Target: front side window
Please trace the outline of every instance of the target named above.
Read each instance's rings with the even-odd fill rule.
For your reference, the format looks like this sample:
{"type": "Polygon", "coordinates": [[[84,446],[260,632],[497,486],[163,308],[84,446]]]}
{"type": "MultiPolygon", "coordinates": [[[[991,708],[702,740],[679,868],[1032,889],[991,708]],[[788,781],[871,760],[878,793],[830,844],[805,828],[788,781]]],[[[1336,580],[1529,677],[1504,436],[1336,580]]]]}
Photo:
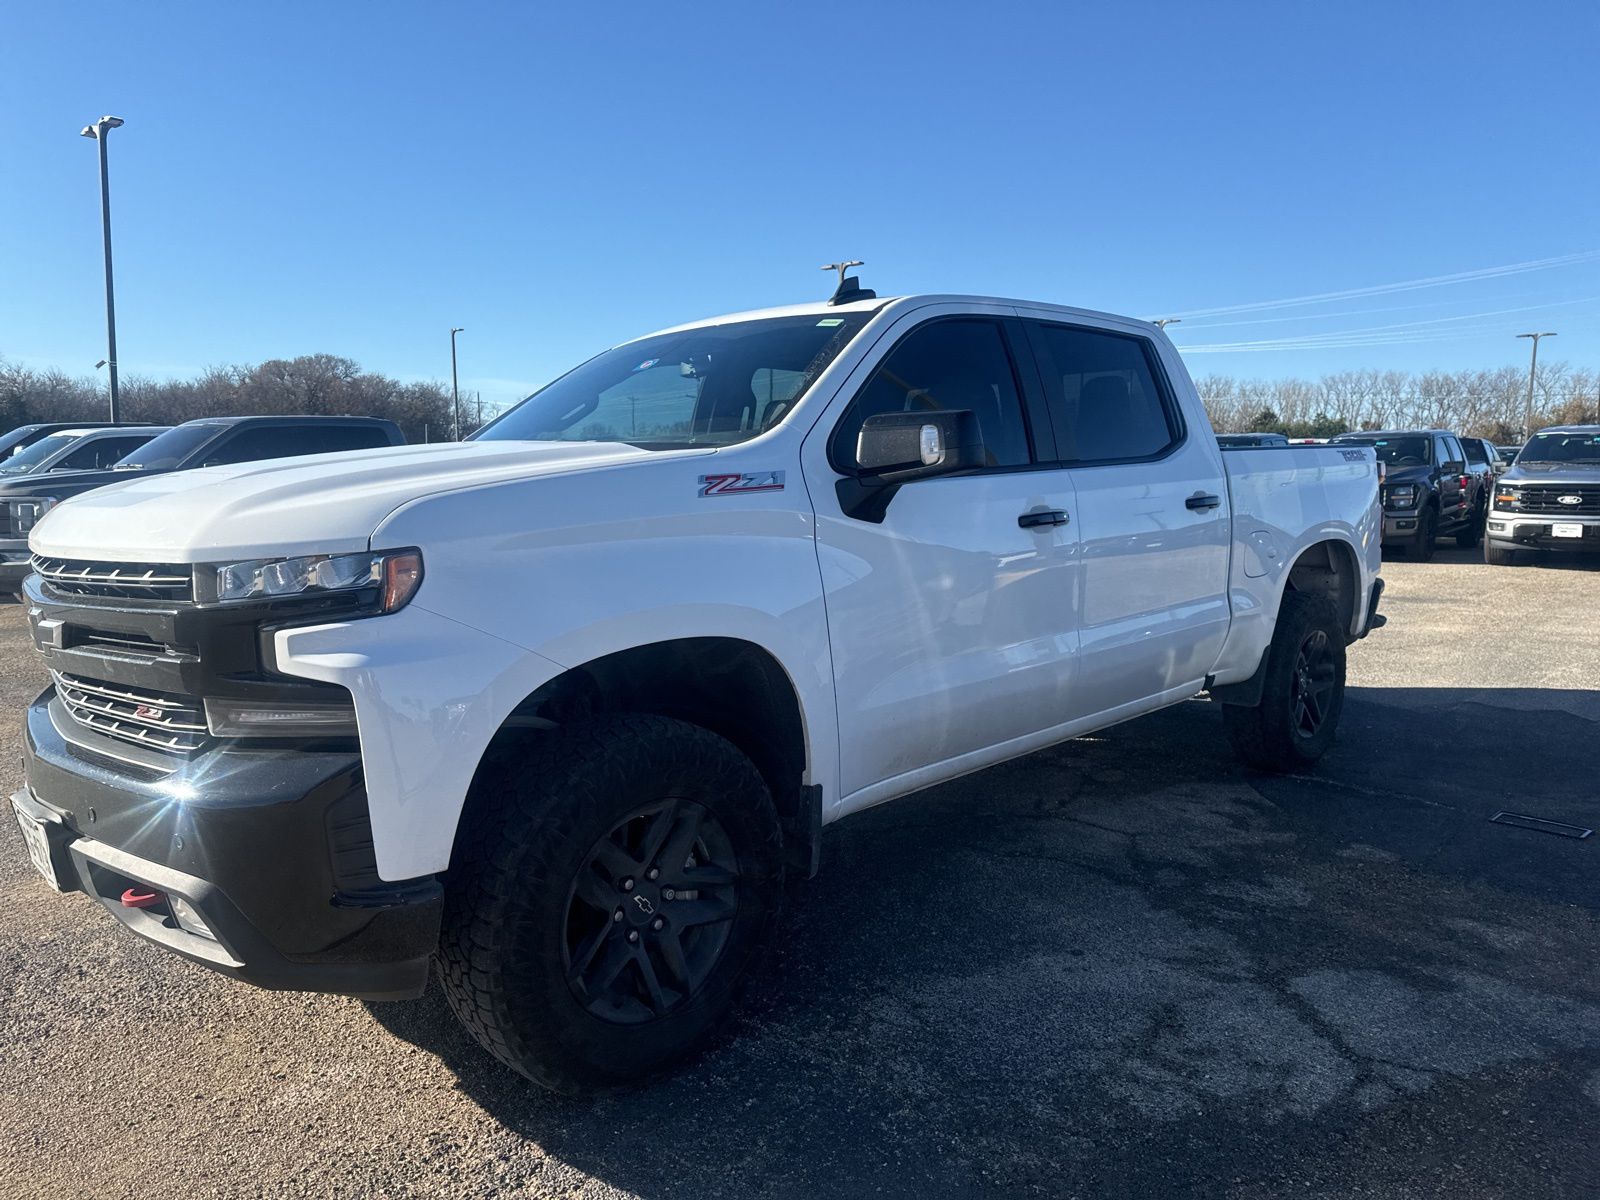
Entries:
{"type": "Polygon", "coordinates": [[[1041,322],[1032,325],[1042,371],[1046,374],[1048,399],[1060,460],[1082,463],[1145,459],[1160,455],[1175,443],[1179,433],[1155,377],[1145,340],[1134,336],[1041,322]]]}
{"type": "Polygon", "coordinates": [[[1483,444],[1475,439],[1465,439],[1462,444],[1468,460],[1473,463],[1485,465],[1490,461],[1485,451],[1483,444]]]}
{"type": "Polygon", "coordinates": [[[855,464],[856,445],[862,424],[871,416],[890,413],[971,410],[977,417],[989,467],[1022,466],[1032,461],[1019,391],[1009,353],[999,325],[984,319],[950,319],[931,322],[915,329],[892,348],[840,421],[832,442],[834,461],[847,469],[855,464]]]}
{"type": "Polygon", "coordinates": [[[541,390],[473,436],[473,440],[513,440],[621,442],[652,450],[729,445],[751,438],[775,425],[872,316],[871,312],[852,312],[757,319],[702,327],[642,339],[602,353],[541,390]]]}
{"type": "Polygon", "coordinates": [[[73,450],[53,466],[51,470],[100,470],[109,468],[120,459],[151,439],[148,435],[124,437],[105,437],[86,439],[85,444],[73,450]]]}

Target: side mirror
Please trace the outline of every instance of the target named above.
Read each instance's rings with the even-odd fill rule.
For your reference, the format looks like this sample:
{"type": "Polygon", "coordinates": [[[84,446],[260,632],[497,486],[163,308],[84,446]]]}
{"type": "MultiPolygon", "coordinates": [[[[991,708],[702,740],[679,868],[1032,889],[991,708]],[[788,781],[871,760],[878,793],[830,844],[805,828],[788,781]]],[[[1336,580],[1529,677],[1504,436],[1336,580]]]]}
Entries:
{"type": "Polygon", "coordinates": [[[836,489],[842,509],[849,517],[881,523],[887,507],[900,485],[983,466],[987,461],[977,414],[969,410],[942,410],[922,413],[908,412],[878,414],[865,420],[857,436],[855,473],[837,482],[836,489]]]}

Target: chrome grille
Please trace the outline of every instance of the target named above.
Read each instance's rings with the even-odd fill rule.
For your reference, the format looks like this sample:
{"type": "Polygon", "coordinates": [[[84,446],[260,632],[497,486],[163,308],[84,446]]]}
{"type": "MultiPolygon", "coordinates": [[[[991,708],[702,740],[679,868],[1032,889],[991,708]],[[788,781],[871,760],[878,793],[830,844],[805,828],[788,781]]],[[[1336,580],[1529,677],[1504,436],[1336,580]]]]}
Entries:
{"type": "Polygon", "coordinates": [[[70,716],[81,725],[112,738],[169,752],[191,753],[206,743],[208,731],[201,703],[194,698],[136,691],[118,685],[85,679],[58,671],[51,671],[58,695],[70,716]]]}
{"type": "MultiPolygon", "coordinates": [[[[1530,487],[1520,486],[1520,511],[1545,514],[1600,515],[1600,486],[1587,485],[1530,487]],[[1563,496],[1579,496],[1579,504],[1567,504],[1560,502],[1563,496]]],[[[1514,484],[1502,486],[1519,486],[1514,484]]]]}
{"type": "Polygon", "coordinates": [[[180,564],[122,563],[64,559],[34,555],[31,564],[35,573],[58,593],[72,595],[189,601],[193,599],[192,567],[180,564]]]}

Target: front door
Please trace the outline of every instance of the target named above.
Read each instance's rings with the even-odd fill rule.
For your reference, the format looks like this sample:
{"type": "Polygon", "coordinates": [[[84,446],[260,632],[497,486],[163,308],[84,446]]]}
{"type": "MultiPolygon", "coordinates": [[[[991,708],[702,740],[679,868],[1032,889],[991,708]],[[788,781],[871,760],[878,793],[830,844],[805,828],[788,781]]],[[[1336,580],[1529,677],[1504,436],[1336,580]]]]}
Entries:
{"type": "Polygon", "coordinates": [[[1068,473],[1040,464],[1025,411],[1023,377],[1015,323],[968,314],[938,319],[919,312],[885,336],[892,349],[845,391],[852,398],[841,416],[825,418],[812,436],[826,445],[808,443],[807,474],[818,518],[818,538],[839,715],[841,794],[846,807],[869,801],[868,788],[883,792],[961,769],[958,759],[1065,721],[1076,666],[1077,628],[1072,581],[1077,534],[1068,473]],[[907,484],[896,494],[879,523],[844,515],[833,484],[851,466],[859,427],[871,414],[936,409],[976,411],[988,459],[987,469],[907,484]],[[1041,523],[1044,513],[1060,513],[1067,523],[1041,523]]]}

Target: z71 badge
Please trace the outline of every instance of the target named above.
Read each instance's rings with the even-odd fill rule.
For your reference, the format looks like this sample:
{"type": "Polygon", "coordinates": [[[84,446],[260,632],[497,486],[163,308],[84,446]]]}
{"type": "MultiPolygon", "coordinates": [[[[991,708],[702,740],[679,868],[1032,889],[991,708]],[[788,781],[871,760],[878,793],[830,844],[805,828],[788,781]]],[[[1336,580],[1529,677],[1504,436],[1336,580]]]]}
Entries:
{"type": "Polygon", "coordinates": [[[703,475],[699,477],[699,496],[704,497],[784,490],[784,470],[754,473],[703,475]]]}

